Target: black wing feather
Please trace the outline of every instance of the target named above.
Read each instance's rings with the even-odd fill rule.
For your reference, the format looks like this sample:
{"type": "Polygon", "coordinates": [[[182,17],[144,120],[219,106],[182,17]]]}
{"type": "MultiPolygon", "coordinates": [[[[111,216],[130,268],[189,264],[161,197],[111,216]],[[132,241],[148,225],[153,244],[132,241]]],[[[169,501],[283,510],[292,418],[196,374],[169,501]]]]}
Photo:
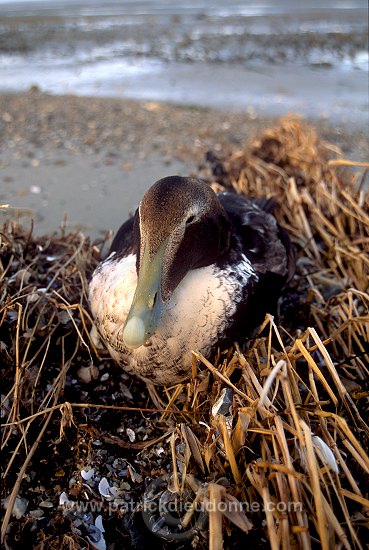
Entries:
{"type": "Polygon", "coordinates": [[[135,216],[132,216],[120,227],[115,236],[111,245],[109,253],[116,252],[118,256],[124,257],[130,254],[135,253],[136,249],[134,235],[134,228],[135,216]]]}
{"type": "Polygon", "coordinates": [[[286,231],[280,227],[272,213],[276,205],[275,199],[250,199],[244,196],[231,193],[223,193],[218,195],[219,199],[226,211],[234,228],[233,232],[237,237],[241,250],[251,262],[258,275],[270,273],[280,276],[286,281],[293,275],[295,262],[293,248],[286,231]]]}

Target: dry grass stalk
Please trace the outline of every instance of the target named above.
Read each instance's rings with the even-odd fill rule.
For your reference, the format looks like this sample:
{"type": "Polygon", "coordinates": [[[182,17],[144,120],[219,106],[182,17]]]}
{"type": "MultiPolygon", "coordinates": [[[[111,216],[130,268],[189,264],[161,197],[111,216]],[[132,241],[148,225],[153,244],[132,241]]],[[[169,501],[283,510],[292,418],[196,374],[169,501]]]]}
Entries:
{"type": "Polygon", "coordinates": [[[223,522],[222,514],[220,510],[220,503],[222,502],[225,491],[225,488],[220,485],[214,483],[210,483],[208,488],[209,508],[209,550],[223,550],[223,533],[222,520],[223,522]]]}

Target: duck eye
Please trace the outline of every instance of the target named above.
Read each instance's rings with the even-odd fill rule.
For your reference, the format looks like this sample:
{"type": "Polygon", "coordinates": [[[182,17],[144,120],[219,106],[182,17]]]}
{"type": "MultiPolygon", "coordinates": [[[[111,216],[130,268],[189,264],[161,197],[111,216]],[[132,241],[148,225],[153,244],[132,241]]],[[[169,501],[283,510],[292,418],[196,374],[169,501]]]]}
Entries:
{"type": "Polygon", "coordinates": [[[194,215],[190,216],[186,221],[186,225],[188,225],[192,223],[194,221],[195,217],[194,215]]]}

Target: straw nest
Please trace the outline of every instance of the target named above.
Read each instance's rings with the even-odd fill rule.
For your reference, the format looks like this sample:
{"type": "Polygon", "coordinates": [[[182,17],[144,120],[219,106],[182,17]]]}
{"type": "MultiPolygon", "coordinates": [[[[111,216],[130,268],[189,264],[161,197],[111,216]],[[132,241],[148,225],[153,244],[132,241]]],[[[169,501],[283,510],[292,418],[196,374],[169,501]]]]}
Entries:
{"type": "Polygon", "coordinates": [[[2,454],[4,510],[1,537],[7,547],[62,548],[137,548],[151,544],[217,548],[250,545],[256,548],[363,548],[367,537],[369,507],[368,406],[369,330],[369,203],[365,167],[341,159],[334,147],[320,142],[313,128],[290,116],[264,132],[259,141],[225,159],[209,153],[210,168],[201,173],[216,186],[230,187],[252,196],[274,196],[279,204],[276,214],[296,245],[297,273],[282,297],[280,320],[267,316],[256,338],[220,352],[214,364],[194,351],[193,380],[173,387],[153,388],[127,376],[105,355],[98,354],[89,337],[91,322],[85,298],[88,280],[99,259],[102,242],[91,245],[80,233],[38,238],[9,222],[1,229],[1,273],[0,350],[2,357],[2,454]],[[181,522],[169,521],[160,507],[172,502],[171,519],[181,517],[181,522]]]}

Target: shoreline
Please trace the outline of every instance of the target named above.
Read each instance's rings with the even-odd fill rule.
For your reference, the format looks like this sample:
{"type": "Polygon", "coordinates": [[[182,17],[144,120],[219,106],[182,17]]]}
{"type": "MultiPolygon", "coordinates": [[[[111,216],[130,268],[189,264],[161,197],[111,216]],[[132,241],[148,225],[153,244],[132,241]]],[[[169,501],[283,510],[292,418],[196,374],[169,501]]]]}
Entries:
{"type": "MultiPolygon", "coordinates": [[[[138,204],[144,192],[155,180],[170,174],[188,175],[199,171],[208,149],[225,155],[243,148],[265,128],[274,124],[280,117],[260,116],[252,110],[238,113],[211,108],[112,98],[47,95],[35,90],[26,93],[0,94],[0,179],[1,183],[0,204],[9,204],[14,208],[23,209],[24,219],[35,218],[35,234],[56,232],[66,213],[71,228],[80,226],[86,234],[96,238],[102,230],[116,230],[138,204]]],[[[313,121],[303,118],[314,126],[322,139],[341,149],[345,157],[357,161],[368,161],[369,137],[362,127],[332,125],[324,121],[313,121]]],[[[10,215],[2,209],[3,218],[10,215]]]]}

